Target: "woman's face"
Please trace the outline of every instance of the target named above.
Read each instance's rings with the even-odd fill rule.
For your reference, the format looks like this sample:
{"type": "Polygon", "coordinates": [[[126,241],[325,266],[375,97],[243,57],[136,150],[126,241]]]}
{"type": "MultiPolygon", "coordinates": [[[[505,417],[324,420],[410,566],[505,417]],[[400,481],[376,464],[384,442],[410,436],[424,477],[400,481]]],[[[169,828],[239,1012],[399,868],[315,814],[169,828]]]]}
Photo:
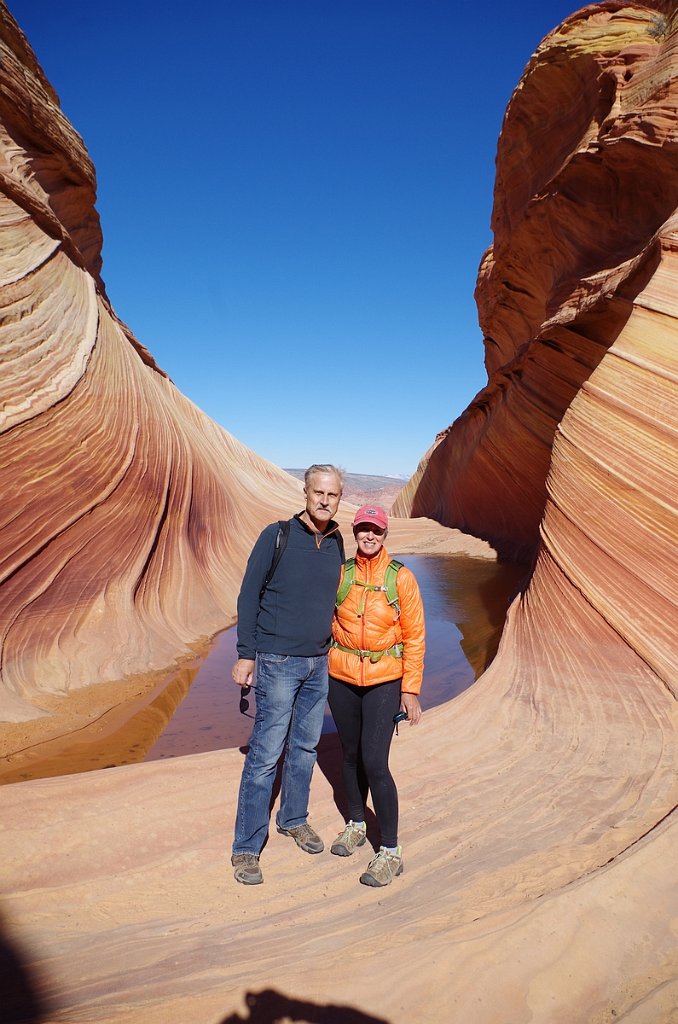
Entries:
{"type": "Polygon", "coordinates": [[[388,531],[380,527],[370,523],[359,523],[354,528],[354,534],[357,544],[358,552],[363,556],[367,558],[372,558],[376,556],[383,546],[388,531]]]}

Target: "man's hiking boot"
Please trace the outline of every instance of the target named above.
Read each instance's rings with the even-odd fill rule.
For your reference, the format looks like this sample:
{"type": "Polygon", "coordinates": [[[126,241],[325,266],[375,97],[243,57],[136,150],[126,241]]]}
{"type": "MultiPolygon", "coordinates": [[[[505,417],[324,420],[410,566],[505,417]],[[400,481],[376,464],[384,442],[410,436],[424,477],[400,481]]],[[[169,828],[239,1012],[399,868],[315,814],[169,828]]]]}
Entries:
{"type": "Polygon", "coordinates": [[[347,857],[352,855],[356,849],[364,844],[366,840],[366,831],[351,820],[333,843],[330,850],[331,854],[343,857],[347,857]]]}
{"type": "Polygon", "coordinates": [[[263,883],[263,875],[259,863],[259,856],[248,853],[242,854],[233,854],[231,858],[231,862],[234,869],[234,878],[239,882],[246,885],[254,885],[263,883]]]}
{"type": "Polygon", "coordinates": [[[278,833],[292,837],[300,848],[304,851],[310,854],[320,854],[324,849],[324,844],[322,840],[312,827],[307,823],[288,829],[284,829],[278,823],[276,826],[278,833]]]}
{"type": "Polygon", "coordinates": [[[389,885],[394,878],[401,874],[403,869],[402,849],[399,845],[395,854],[388,852],[383,846],[370,862],[367,869],[360,877],[360,882],[368,886],[379,887],[389,885]]]}

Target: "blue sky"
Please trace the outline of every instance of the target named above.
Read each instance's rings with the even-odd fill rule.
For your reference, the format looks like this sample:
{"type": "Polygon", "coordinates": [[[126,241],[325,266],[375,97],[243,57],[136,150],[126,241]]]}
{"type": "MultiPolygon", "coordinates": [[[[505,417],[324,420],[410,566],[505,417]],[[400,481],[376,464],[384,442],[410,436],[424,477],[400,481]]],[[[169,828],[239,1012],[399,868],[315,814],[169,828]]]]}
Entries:
{"type": "Polygon", "coordinates": [[[440,430],[456,418],[487,380],[473,294],[480,257],[491,240],[490,225],[496,144],[506,105],[530,56],[545,34],[581,5],[574,2],[445,2],[438,0],[193,0],[191,4],[156,0],[9,0],[8,6],[26,34],[71,121],[84,139],[97,169],[99,210],[104,238],[104,281],[116,311],[186,395],[244,443],[280,466],[298,467],[328,459],[358,473],[409,475],[440,430]]]}

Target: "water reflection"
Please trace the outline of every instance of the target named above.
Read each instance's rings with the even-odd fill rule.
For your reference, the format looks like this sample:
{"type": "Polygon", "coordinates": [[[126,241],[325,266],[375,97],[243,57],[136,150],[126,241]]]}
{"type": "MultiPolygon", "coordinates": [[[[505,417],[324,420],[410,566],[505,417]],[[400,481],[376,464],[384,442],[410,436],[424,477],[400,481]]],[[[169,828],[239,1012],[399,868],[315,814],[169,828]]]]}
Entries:
{"type": "MultiPolygon", "coordinates": [[[[217,637],[207,655],[158,680],[157,685],[131,704],[120,705],[71,734],[11,755],[0,764],[0,783],[86,771],[92,769],[240,746],[248,742],[252,722],[238,712],[239,690],[231,681],[231,668],[235,658],[236,630],[231,628],[217,637]]],[[[471,684],[483,672],[496,653],[508,605],[526,577],[526,569],[458,555],[404,555],[399,557],[416,574],[422,593],[426,613],[427,649],[421,702],[424,710],[450,700],[471,684]]],[[[334,732],[334,724],[327,711],[323,732],[334,732]]]]}
{"type": "Polygon", "coordinates": [[[197,659],[174,671],[172,675],[161,675],[156,685],[149,690],[144,690],[138,698],[114,706],[101,715],[86,720],[64,735],[31,745],[0,760],[0,783],[10,783],[83,772],[139,762],[165,729],[188,692],[198,672],[202,659],[197,659]]]}
{"type": "MultiPolygon", "coordinates": [[[[508,605],[525,578],[525,569],[466,556],[404,555],[398,557],[416,574],[421,590],[426,614],[427,648],[421,704],[426,709],[448,701],[468,687],[485,669],[496,653],[508,605]]],[[[219,636],[212,650],[203,663],[189,692],[162,735],[144,758],[151,760],[247,744],[252,722],[238,713],[239,690],[231,681],[230,669],[235,658],[236,631],[232,628],[219,636]]],[[[334,732],[334,723],[327,711],[322,732],[334,732]]]]}
{"type": "Polygon", "coordinates": [[[398,557],[415,573],[421,590],[425,611],[427,636],[424,680],[420,700],[423,708],[433,707],[450,700],[469,686],[489,665],[496,653],[509,604],[526,579],[526,567],[498,564],[490,560],[458,555],[408,555],[398,557]]]}
{"type": "MultiPolygon", "coordinates": [[[[427,633],[426,683],[441,670],[452,651],[453,661],[459,660],[454,646],[457,641],[468,667],[463,670],[466,683],[462,689],[485,671],[496,654],[509,604],[525,583],[527,575],[526,567],[509,564],[498,564],[486,559],[471,558],[466,556],[420,556],[405,556],[401,559],[417,576],[425,605],[427,633]],[[455,641],[450,644],[431,635],[438,627],[453,624],[455,641]]],[[[445,701],[460,690],[445,694],[445,701]]]]}

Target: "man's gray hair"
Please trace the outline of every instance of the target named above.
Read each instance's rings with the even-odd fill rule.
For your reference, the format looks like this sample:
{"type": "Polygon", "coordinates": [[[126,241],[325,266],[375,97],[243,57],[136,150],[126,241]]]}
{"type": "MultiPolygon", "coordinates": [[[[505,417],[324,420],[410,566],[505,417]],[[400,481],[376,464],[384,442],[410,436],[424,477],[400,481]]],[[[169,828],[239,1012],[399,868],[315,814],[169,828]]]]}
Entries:
{"type": "Polygon", "coordinates": [[[304,485],[308,487],[312,476],[316,474],[334,474],[338,479],[340,483],[342,491],[345,483],[345,471],[341,468],[331,464],[313,464],[305,471],[304,478],[304,485]]]}

